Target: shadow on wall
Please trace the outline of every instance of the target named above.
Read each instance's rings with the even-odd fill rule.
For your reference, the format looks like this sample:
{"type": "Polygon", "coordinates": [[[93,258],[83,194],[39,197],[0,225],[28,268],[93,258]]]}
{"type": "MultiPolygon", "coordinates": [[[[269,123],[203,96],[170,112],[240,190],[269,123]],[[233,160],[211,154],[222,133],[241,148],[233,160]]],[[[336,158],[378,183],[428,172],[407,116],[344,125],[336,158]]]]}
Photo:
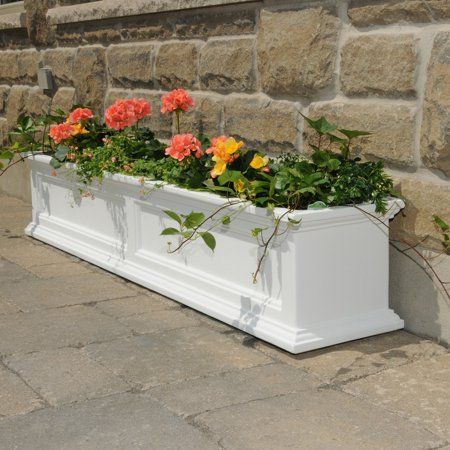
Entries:
{"type": "Polygon", "coordinates": [[[21,199],[28,203],[31,203],[31,198],[30,175],[27,162],[22,162],[17,164],[0,177],[0,192],[21,199]]]}
{"type": "MultiPolygon", "coordinates": [[[[417,256],[402,254],[391,246],[390,251],[390,306],[405,322],[405,329],[418,335],[434,339],[446,346],[450,346],[450,302],[440,288],[427,274],[423,268],[423,264],[417,256]]],[[[450,256],[443,255],[433,259],[432,264],[444,281],[448,281],[450,277],[450,256]]]]}

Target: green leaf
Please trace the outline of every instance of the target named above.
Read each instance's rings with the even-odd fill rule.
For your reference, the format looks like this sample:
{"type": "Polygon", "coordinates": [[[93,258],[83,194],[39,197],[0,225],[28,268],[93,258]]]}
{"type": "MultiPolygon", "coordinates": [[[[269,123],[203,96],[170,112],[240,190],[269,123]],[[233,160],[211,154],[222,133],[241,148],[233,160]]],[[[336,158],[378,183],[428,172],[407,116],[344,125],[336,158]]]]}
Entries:
{"type": "Polygon", "coordinates": [[[186,228],[191,229],[198,226],[204,221],[205,217],[204,213],[200,212],[191,212],[191,213],[187,215],[185,221],[184,220],[184,225],[186,228]]]}
{"type": "Polygon", "coordinates": [[[440,229],[444,232],[450,229],[449,225],[441,218],[439,216],[435,215],[433,215],[433,220],[440,229]]]}
{"type": "Polygon", "coordinates": [[[182,220],[180,216],[176,213],[172,211],[168,210],[164,210],[163,212],[168,216],[177,222],[181,225],[182,224],[182,220]]]}
{"type": "Polygon", "coordinates": [[[292,225],[296,225],[300,224],[301,220],[302,219],[295,220],[297,219],[293,219],[288,216],[288,219],[289,223],[294,224],[292,225]]]}
{"type": "Polygon", "coordinates": [[[312,209],[312,210],[316,209],[320,209],[327,208],[327,206],[324,202],[320,201],[317,201],[313,203],[309,205],[308,204],[308,209],[312,209]]]}
{"type": "Polygon", "coordinates": [[[225,184],[229,182],[234,182],[241,178],[242,178],[242,174],[240,171],[226,170],[223,174],[218,177],[218,180],[221,185],[225,184]]]}
{"type": "Polygon", "coordinates": [[[258,235],[262,233],[263,229],[258,227],[253,229],[252,228],[251,233],[253,237],[257,237],[258,235]]]}
{"type": "Polygon", "coordinates": [[[56,159],[52,157],[51,161],[50,162],[50,166],[54,168],[55,169],[57,169],[61,167],[62,166],[61,162],[56,159]]]}
{"type": "Polygon", "coordinates": [[[221,220],[222,224],[227,225],[229,225],[231,223],[231,219],[230,216],[226,215],[224,216],[223,216],[221,220]]]}
{"type": "Polygon", "coordinates": [[[207,232],[201,232],[199,233],[203,240],[209,248],[213,251],[215,250],[216,246],[216,240],[214,236],[211,233],[207,232]]]}
{"type": "Polygon", "coordinates": [[[337,170],[341,164],[341,162],[337,159],[333,158],[329,160],[328,160],[326,164],[327,167],[331,170],[337,170]]]}
{"type": "Polygon", "coordinates": [[[316,120],[311,119],[302,114],[302,115],[305,120],[310,126],[311,127],[321,135],[324,135],[330,133],[335,130],[337,129],[337,125],[332,124],[323,116],[316,120]]]}
{"type": "Polygon", "coordinates": [[[1,153],[0,154],[0,160],[11,160],[13,158],[14,154],[14,153],[9,151],[5,151],[1,153]]]}
{"type": "Polygon", "coordinates": [[[338,131],[345,135],[347,138],[351,139],[356,137],[363,136],[371,135],[372,133],[364,131],[355,130],[339,129],[338,130],[338,131]]]}
{"type": "Polygon", "coordinates": [[[161,235],[176,235],[180,234],[180,231],[174,228],[169,228],[171,227],[164,229],[161,233],[161,235]]]}
{"type": "Polygon", "coordinates": [[[63,162],[70,150],[69,147],[68,147],[64,145],[58,145],[57,149],[54,155],[54,158],[61,162],[63,162]]]}

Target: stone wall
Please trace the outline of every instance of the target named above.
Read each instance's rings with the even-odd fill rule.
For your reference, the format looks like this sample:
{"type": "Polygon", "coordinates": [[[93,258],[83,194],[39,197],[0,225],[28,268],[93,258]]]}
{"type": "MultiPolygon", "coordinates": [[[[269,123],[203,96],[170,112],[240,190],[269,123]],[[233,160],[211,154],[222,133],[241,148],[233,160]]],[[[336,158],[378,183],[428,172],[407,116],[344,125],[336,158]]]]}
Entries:
{"type": "MultiPolygon", "coordinates": [[[[244,139],[249,145],[271,151],[308,153],[307,135],[301,113],[313,117],[324,115],[345,127],[373,131],[355,150],[363,158],[384,160],[399,189],[408,201],[408,209],[393,224],[394,235],[412,240],[433,236],[425,241],[426,247],[439,248],[438,236],[431,222],[431,214],[438,214],[450,222],[450,0],[325,0],[319,1],[165,0],[43,1],[25,1],[26,13],[0,18],[0,129],[7,130],[21,112],[37,113],[51,107],[69,108],[73,102],[90,105],[100,112],[118,97],[142,96],[152,101],[154,113],[147,123],[163,138],[169,138],[174,125],[157,111],[162,93],[176,87],[184,87],[192,92],[197,106],[184,120],[184,130],[197,130],[211,135],[226,133],[244,139]],[[52,99],[41,94],[36,86],[38,63],[52,68],[58,88],[52,99]]],[[[0,181],[0,187],[16,195],[24,195],[12,184],[0,181]]]]}

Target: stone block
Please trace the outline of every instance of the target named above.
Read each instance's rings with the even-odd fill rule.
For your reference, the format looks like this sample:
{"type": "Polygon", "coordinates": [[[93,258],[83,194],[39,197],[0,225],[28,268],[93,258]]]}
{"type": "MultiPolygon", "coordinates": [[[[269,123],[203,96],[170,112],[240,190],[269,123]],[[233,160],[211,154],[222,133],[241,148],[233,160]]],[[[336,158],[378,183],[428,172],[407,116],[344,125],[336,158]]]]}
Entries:
{"type": "Polygon", "coordinates": [[[9,84],[16,84],[19,77],[18,60],[18,52],[14,51],[0,51],[0,62],[1,60],[0,69],[0,83],[9,84]]]}
{"type": "Polygon", "coordinates": [[[448,19],[450,15],[449,0],[428,0],[425,2],[418,0],[386,0],[378,1],[352,0],[351,4],[348,10],[348,15],[352,24],[358,27],[369,27],[375,25],[386,25],[398,23],[423,23],[448,19]]]}
{"type": "Polygon", "coordinates": [[[299,114],[294,103],[283,101],[272,101],[266,98],[258,97],[246,98],[245,97],[227,97],[225,104],[225,133],[244,140],[250,148],[258,149],[259,148],[266,151],[275,152],[291,151],[295,149],[298,127],[297,123],[299,114]]]}
{"type": "Polygon", "coordinates": [[[339,25],[339,19],[322,8],[316,8],[297,11],[276,12],[261,11],[257,45],[258,64],[261,86],[264,92],[278,95],[287,94],[309,97],[319,90],[332,85],[337,48],[339,25]]]}
{"type": "Polygon", "coordinates": [[[200,76],[201,88],[210,90],[223,91],[251,91],[255,89],[255,77],[253,63],[254,43],[254,39],[247,38],[243,39],[219,40],[209,40],[201,50],[200,55],[200,64],[199,68],[200,76]]]}
{"type": "Polygon", "coordinates": [[[416,43],[413,34],[404,35],[400,34],[394,38],[390,35],[368,35],[350,39],[345,45],[342,51],[341,68],[340,76],[343,92],[349,96],[370,96],[402,98],[415,96],[415,89],[416,43]]]}
{"type": "Polygon", "coordinates": [[[2,113],[6,110],[7,100],[10,90],[9,86],[0,86],[0,113],[2,113]]]}
{"type": "Polygon", "coordinates": [[[142,86],[147,88],[152,87],[153,71],[152,67],[153,63],[153,56],[154,46],[150,44],[145,44],[141,45],[136,44],[132,45],[118,45],[110,46],[107,51],[107,60],[109,72],[113,86],[120,87],[131,87],[142,86]]]}
{"type": "Polygon", "coordinates": [[[392,237],[402,237],[415,244],[419,240],[431,235],[431,239],[426,239],[426,245],[432,246],[440,250],[443,248],[440,243],[442,236],[433,223],[432,216],[435,214],[441,217],[448,223],[450,223],[450,183],[444,181],[436,178],[421,177],[418,175],[396,175],[394,178],[395,182],[395,186],[406,200],[406,207],[402,214],[398,214],[395,219],[391,222],[392,237]]]}
{"type": "MultiPolygon", "coordinates": [[[[369,159],[382,159],[391,164],[406,167],[415,165],[414,155],[415,135],[415,109],[407,105],[401,105],[390,103],[373,103],[369,101],[362,103],[354,103],[338,101],[314,103],[310,105],[307,116],[314,119],[324,115],[330,122],[338,124],[342,128],[368,131],[372,133],[369,137],[358,138],[353,146],[353,156],[363,156],[369,159]]],[[[312,131],[308,126],[304,133],[304,143],[305,151],[309,151],[307,147],[307,142],[316,142],[312,131]]]]}
{"type": "Polygon", "coordinates": [[[162,44],[157,54],[156,61],[156,72],[155,74],[156,80],[161,88],[166,89],[183,88],[187,89],[197,86],[198,44],[190,42],[180,42],[178,43],[172,43],[162,44]]]}
{"type": "Polygon", "coordinates": [[[74,63],[77,52],[77,48],[63,47],[58,47],[60,48],[48,49],[43,52],[42,57],[43,64],[51,68],[55,80],[58,87],[63,86],[73,86],[74,80],[74,63]]]}
{"type": "Polygon", "coordinates": [[[106,90],[106,77],[105,48],[98,46],[86,46],[78,49],[74,63],[73,72],[74,86],[76,90],[76,99],[77,103],[90,107],[97,112],[101,112],[106,90]]]}
{"type": "Polygon", "coordinates": [[[64,348],[23,355],[10,356],[6,360],[6,364],[18,374],[51,405],[55,406],[63,404],[84,401],[90,398],[96,398],[129,390],[130,386],[112,373],[86,356],[81,349],[64,348]]]}
{"type": "Polygon", "coordinates": [[[72,110],[73,106],[75,103],[75,88],[65,87],[58,89],[55,94],[53,98],[52,106],[53,110],[58,108],[64,111],[64,112],[68,112],[72,110]]]}
{"type": "Polygon", "coordinates": [[[440,32],[435,37],[431,56],[427,70],[428,74],[426,83],[421,134],[421,152],[423,160],[428,167],[442,171],[448,177],[450,177],[450,91],[450,32],[440,32]]]}
{"type": "Polygon", "coordinates": [[[40,53],[33,49],[31,50],[23,50],[18,53],[18,61],[17,59],[19,77],[18,81],[23,84],[33,84],[37,82],[38,65],[40,58],[40,53]]]}

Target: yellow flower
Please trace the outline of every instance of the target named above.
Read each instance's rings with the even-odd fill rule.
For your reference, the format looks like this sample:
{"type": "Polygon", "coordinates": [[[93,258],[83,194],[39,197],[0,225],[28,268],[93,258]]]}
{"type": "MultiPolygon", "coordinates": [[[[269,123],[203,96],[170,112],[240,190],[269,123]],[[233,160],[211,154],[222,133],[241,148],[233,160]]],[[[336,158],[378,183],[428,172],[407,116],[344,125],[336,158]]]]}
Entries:
{"type": "Polygon", "coordinates": [[[238,179],[238,180],[234,182],[234,186],[235,190],[239,193],[243,192],[245,188],[245,183],[242,179],[238,179]]]}
{"type": "Polygon", "coordinates": [[[269,158],[266,156],[260,156],[262,155],[255,154],[251,162],[250,161],[250,166],[255,169],[260,169],[266,167],[269,161],[269,158]]]}
{"type": "Polygon", "coordinates": [[[214,167],[211,172],[212,179],[218,176],[219,176],[225,172],[227,166],[226,162],[215,156],[212,158],[216,163],[214,167]]]}
{"type": "Polygon", "coordinates": [[[72,127],[72,133],[71,131],[72,136],[75,136],[81,134],[87,134],[88,132],[83,126],[82,124],[73,124],[72,127]]]}
{"type": "Polygon", "coordinates": [[[224,143],[225,150],[227,154],[232,154],[234,153],[241,148],[244,144],[242,141],[237,142],[233,137],[229,137],[224,143]]]}

